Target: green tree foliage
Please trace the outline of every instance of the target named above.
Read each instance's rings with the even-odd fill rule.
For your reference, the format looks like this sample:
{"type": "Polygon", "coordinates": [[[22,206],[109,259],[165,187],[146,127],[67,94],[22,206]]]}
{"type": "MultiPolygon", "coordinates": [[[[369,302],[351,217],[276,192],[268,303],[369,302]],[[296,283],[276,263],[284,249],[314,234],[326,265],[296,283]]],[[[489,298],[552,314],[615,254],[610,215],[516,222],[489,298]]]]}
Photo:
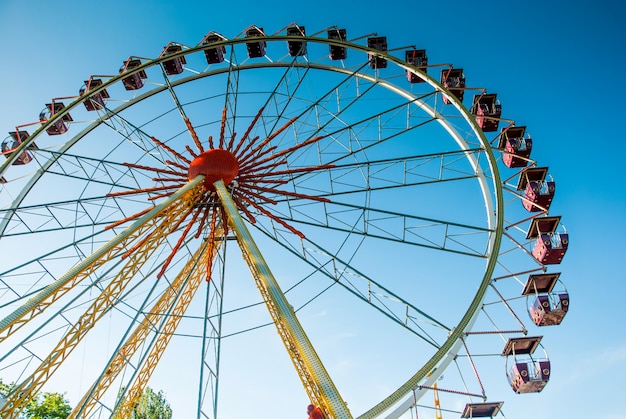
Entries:
{"type": "MultiPolygon", "coordinates": [[[[29,419],[65,419],[69,416],[71,409],[69,403],[61,393],[44,393],[31,401],[24,411],[24,418],[29,419]]],[[[15,386],[15,383],[5,384],[0,377],[0,406],[4,401],[4,397],[6,397],[15,386]]]]}
{"type": "Polygon", "coordinates": [[[25,409],[25,417],[28,419],[65,419],[69,416],[71,409],[69,402],[65,399],[63,394],[57,393],[42,393],[44,394],[34,399],[25,409]]]}
{"type": "MultiPolygon", "coordinates": [[[[33,399],[24,412],[24,419],[66,419],[70,414],[72,409],[62,393],[44,393],[33,399]]],[[[132,414],[131,419],[172,419],[172,410],[162,391],[155,393],[151,388],[147,387],[138,402],[132,414]]],[[[8,395],[11,390],[16,385],[12,384],[5,384],[0,377],[0,406],[2,403],[3,397],[8,395]]]]}
{"type": "Polygon", "coordinates": [[[9,385],[4,383],[0,377],[0,406],[2,406],[5,402],[6,397],[14,386],[13,384],[9,385]]]}
{"type": "Polygon", "coordinates": [[[6,396],[10,391],[13,386],[14,385],[5,384],[1,378],[0,379],[0,394],[3,394],[1,395],[6,396]]]}
{"type": "Polygon", "coordinates": [[[172,410],[162,391],[156,393],[149,387],[147,387],[138,402],[131,417],[133,419],[172,419],[172,410]]]}
{"type": "MultiPolygon", "coordinates": [[[[31,401],[24,411],[24,418],[29,419],[66,419],[72,410],[69,403],[61,393],[43,393],[31,401]]],[[[2,405],[4,401],[4,397],[8,395],[15,386],[15,383],[5,384],[0,377],[0,405],[2,405]]]]}

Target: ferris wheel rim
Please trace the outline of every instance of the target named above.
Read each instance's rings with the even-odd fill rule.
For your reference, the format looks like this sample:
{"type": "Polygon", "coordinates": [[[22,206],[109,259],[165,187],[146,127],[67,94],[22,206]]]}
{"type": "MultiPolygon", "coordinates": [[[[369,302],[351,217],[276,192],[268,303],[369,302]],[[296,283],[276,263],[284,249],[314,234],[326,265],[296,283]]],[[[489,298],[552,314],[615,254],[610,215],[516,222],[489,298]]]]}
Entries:
{"type": "MultiPolygon", "coordinates": [[[[457,99],[450,95],[456,107],[462,112],[482,141],[489,160],[493,177],[492,181],[496,198],[494,206],[487,204],[487,213],[496,213],[494,218],[488,217],[489,222],[493,222],[489,243],[488,262],[478,291],[464,315],[447,340],[431,359],[408,381],[386,399],[361,416],[363,418],[373,417],[384,411],[407,395],[422,380],[440,366],[442,367],[440,373],[445,369],[444,359],[450,359],[450,355],[459,350],[463,333],[470,329],[479,312],[479,305],[483,300],[497,261],[499,247],[502,238],[504,214],[501,183],[498,167],[491,147],[470,113],[457,99]]],[[[345,42],[346,47],[383,56],[400,67],[407,67],[407,70],[416,70],[399,59],[390,55],[367,47],[345,42]]],[[[139,103],[143,100],[166,90],[168,86],[164,85],[136,97],[127,103],[114,110],[114,115],[139,103]]],[[[100,118],[71,138],[73,142],[67,142],[61,150],[61,155],[106,120],[100,118]]],[[[171,86],[178,86],[202,78],[224,73],[233,70],[230,66],[225,69],[219,69],[212,72],[198,74],[174,81],[171,86]]],[[[257,68],[278,67],[288,67],[287,63],[265,63],[237,66],[236,71],[252,70],[257,68]]],[[[49,120],[36,131],[23,146],[26,147],[45,131],[45,128],[64,115],[60,114],[49,120]]],[[[349,70],[309,63],[301,66],[349,74],[349,70]]],[[[337,42],[315,37],[299,37],[293,40],[332,44],[337,42]]],[[[439,91],[445,95],[446,89],[427,75],[418,74],[439,91]]],[[[141,69],[160,64],[174,56],[163,56],[145,63],[141,69]]],[[[122,80],[128,74],[121,74],[105,82],[99,89],[103,89],[122,80]]],[[[69,112],[80,104],[89,99],[89,95],[73,101],[64,112],[69,112]]],[[[268,41],[285,41],[293,37],[270,36],[261,39],[268,41]]],[[[183,51],[180,56],[204,50],[206,46],[199,46],[183,51]]],[[[30,189],[21,196],[16,198],[14,208],[18,208],[30,189]]],[[[0,223],[0,234],[5,230],[9,219],[4,218],[0,223]]],[[[245,43],[244,39],[224,41],[224,45],[245,43]]],[[[8,169],[11,161],[7,161],[0,169],[4,171],[8,169]]],[[[45,173],[45,168],[37,179],[32,178],[33,184],[45,173]]],[[[483,187],[483,196],[486,201],[487,188],[483,187]]],[[[436,118],[439,123],[445,125],[445,119],[436,118]]],[[[377,81],[388,89],[393,86],[385,86],[385,82],[377,81]]],[[[434,380],[439,376],[435,373],[430,380],[434,380]]],[[[486,182],[484,175],[480,179],[486,182]]]]}

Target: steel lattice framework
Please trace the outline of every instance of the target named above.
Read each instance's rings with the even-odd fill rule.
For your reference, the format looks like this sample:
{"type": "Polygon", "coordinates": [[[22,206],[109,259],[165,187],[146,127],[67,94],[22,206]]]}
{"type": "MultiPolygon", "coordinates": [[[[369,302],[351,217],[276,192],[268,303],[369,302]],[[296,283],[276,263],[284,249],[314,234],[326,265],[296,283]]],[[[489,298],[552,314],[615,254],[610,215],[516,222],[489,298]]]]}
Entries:
{"type": "MultiPolygon", "coordinates": [[[[171,346],[184,353],[175,362],[192,363],[186,349],[193,347],[199,355],[188,382],[178,384],[192,394],[193,416],[215,418],[229,401],[228,376],[244,362],[250,368],[278,368],[270,355],[252,364],[258,344],[278,335],[308,401],[321,407],[329,418],[404,417],[427,394],[434,394],[436,415],[440,415],[447,397],[454,394],[481,400],[468,405],[462,415],[497,413],[502,404],[490,405],[474,354],[499,354],[488,336],[527,335],[529,329],[519,315],[519,286],[527,275],[544,274],[554,262],[537,257],[535,241],[555,236],[560,217],[548,217],[549,201],[534,202],[523,190],[533,182],[547,182],[545,173],[525,154],[505,148],[525,141],[524,133],[510,141],[506,134],[520,127],[500,116],[500,104],[485,89],[466,87],[463,72],[448,64],[429,64],[421,51],[412,46],[388,50],[385,38],[372,35],[348,41],[343,30],[333,27],[309,36],[296,24],[270,35],[254,25],[231,40],[211,31],[196,47],[170,42],[157,58],[128,57],[118,75],[90,77],[77,97],[54,99],[47,105],[33,134],[20,124],[3,144],[0,201],[0,251],[16,255],[10,265],[0,267],[0,376],[13,376],[16,384],[0,411],[0,416],[14,419],[37,394],[76,362],[77,347],[105,363],[84,374],[90,382],[69,417],[130,417],[144,390],[167,377],[171,346]],[[336,354],[364,362],[356,377],[344,377],[336,354]],[[447,380],[455,390],[436,385],[443,372],[454,363],[461,377],[447,380]],[[250,296],[235,261],[242,260],[258,294],[250,296]],[[359,336],[357,349],[342,345],[330,336],[359,336]],[[335,312],[333,321],[311,320],[316,308],[335,312]],[[377,379],[386,382],[384,395],[364,383],[377,379]],[[477,91],[472,106],[464,106],[464,92],[477,91]],[[514,176],[500,173],[521,166],[514,176]],[[428,73],[441,70],[440,81],[428,73]]],[[[524,286],[523,296],[539,293],[536,279],[524,286]]],[[[254,373],[239,382],[252,387],[254,373]]]]}

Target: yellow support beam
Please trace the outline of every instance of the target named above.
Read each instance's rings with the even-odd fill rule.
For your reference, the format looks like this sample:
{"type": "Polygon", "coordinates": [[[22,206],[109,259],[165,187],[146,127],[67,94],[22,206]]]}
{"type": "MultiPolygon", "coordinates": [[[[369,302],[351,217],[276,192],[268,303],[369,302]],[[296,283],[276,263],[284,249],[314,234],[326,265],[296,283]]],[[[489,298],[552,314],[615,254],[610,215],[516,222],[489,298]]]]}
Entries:
{"type": "Polygon", "coordinates": [[[288,352],[312,403],[321,407],[328,419],[353,419],[351,414],[325,368],[297,318],[295,313],[279,286],[247,228],[223,182],[218,180],[214,185],[219,196],[230,226],[236,233],[238,243],[280,336],[288,352]]]}
{"type": "MultiPolygon", "coordinates": [[[[203,191],[200,180],[190,183],[134,223],[130,230],[134,233],[141,231],[151,235],[151,240],[142,240],[140,246],[129,255],[126,264],[102,291],[98,297],[30,376],[11,391],[4,406],[0,410],[0,416],[4,419],[17,419],[24,408],[37,394],[46,382],[77,346],[119,296],[126,286],[159,246],[177,227],[179,219],[185,216],[203,191]]],[[[128,246],[130,238],[141,237],[135,234],[125,234],[122,239],[113,239],[99,251],[93,261],[79,264],[71,270],[76,274],[66,276],[70,278],[85,276],[80,269],[91,272],[104,261],[103,257],[115,254],[110,251],[115,248],[128,246]]]]}
{"type": "Polygon", "coordinates": [[[434,391],[434,396],[435,416],[436,414],[435,419],[443,419],[442,417],[442,413],[441,409],[439,396],[437,388],[437,385],[436,381],[433,385],[434,391]]]}
{"type": "MultiPolygon", "coordinates": [[[[172,311],[168,313],[159,332],[156,340],[141,366],[132,385],[128,390],[123,402],[116,410],[113,416],[116,419],[126,419],[130,418],[139,399],[143,393],[151,375],[156,367],[192,300],[202,281],[206,276],[206,266],[209,247],[207,242],[203,242],[202,251],[195,255],[188,261],[183,270],[178,276],[176,281],[183,282],[177,299],[173,301],[174,305],[172,311]]],[[[216,245],[213,249],[212,258],[220,247],[216,245]]]]}
{"type": "MultiPolygon", "coordinates": [[[[150,310],[105,367],[103,375],[93,385],[71,412],[67,419],[87,418],[98,404],[99,400],[105,393],[140,347],[144,345],[145,340],[153,329],[155,325],[159,324],[165,314],[169,312],[179,295],[186,295],[194,292],[200,284],[196,275],[190,278],[192,271],[197,272],[200,268],[204,269],[205,265],[198,266],[198,261],[205,261],[208,256],[208,243],[205,242],[195,253],[183,269],[150,310]]],[[[182,297],[187,301],[187,297],[182,297]]]]}
{"type": "Polygon", "coordinates": [[[143,235],[153,227],[151,221],[173,202],[177,200],[188,191],[198,187],[202,180],[199,176],[167,200],[160,204],[112,239],[91,255],[81,261],[62,276],[46,287],[20,307],[0,321],[0,344],[9,336],[14,333],[59,299],[83,280],[94,272],[107,261],[124,252],[128,243],[143,235]]]}

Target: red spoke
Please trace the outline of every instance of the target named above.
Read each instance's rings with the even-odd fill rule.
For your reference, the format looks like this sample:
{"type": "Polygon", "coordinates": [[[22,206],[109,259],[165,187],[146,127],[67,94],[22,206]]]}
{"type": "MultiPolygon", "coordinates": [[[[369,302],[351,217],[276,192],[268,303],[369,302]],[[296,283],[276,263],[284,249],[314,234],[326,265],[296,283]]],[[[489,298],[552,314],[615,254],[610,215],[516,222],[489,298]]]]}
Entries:
{"type": "Polygon", "coordinates": [[[131,255],[131,254],[139,248],[151,238],[150,234],[148,234],[142,239],[134,246],[129,249],[122,255],[122,259],[124,259],[131,255]]]}
{"type": "MultiPolygon", "coordinates": [[[[149,233],[140,240],[134,246],[129,249],[122,255],[122,259],[126,258],[131,255],[131,254],[142,246],[147,241],[152,238],[152,235],[149,233]]],[[[193,209],[194,208],[189,208],[184,214],[178,221],[175,226],[170,231],[175,231],[186,218],[193,209]]],[[[157,279],[161,276],[157,275],[157,279]]],[[[169,255],[172,256],[173,254],[169,255]]]]}
{"type": "Polygon", "coordinates": [[[233,195],[232,198],[236,205],[240,210],[244,212],[248,219],[252,224],[256,224],[256,219],[243,203],[241,201],[239,198],[239,195],[233,195]]]}
{"type": "Polygon", "coordinates": [[[169,174],[177,176],[185,177],[184,173],[174,171],[166,169],[155,168],[153,167],[130,163],[124,163],[124,166],[150,171],[156,172],[158,173],[169,174]]]}
{"type": "Polygon", "coordinates": [[[188,167],[185,166],[176,162],[169,160],[165,160],[165,163],[169,165],[172,165],[183,170],[187,171],[188,167]]]}
{"type": "Polygon", "coordinates": [[[324,138],[323,136],[319,136],[305,141],[299,144],[286,149],[279,152],[271,156],[257,162],[257,164],[260,164],[275,158],[283,156],[299,149],[303,147],[307,146],[324,138]]]}
{"type": "Polygon", "coordinates": [[[186,150],[195,158],[199,156],[193,151],[189,145],[187,145],[185,146],[186,150]]]}
{"type": "Polygon", "coordinates": [[[169,191],[169,192],[152,196],[148,197],[147,200],[149,201],[153,201],[168,197],[172,195],[175,191],[169,191]]]}
{"type": "Polygon", "coordinates": [[[205,150],[204,149],[199,139],[195,130],[190,122],[189,118],[185,117],[184,120],[190,133],[195,144],[200,153],[201,153],[205,150]]]}
{"type": "MultiPolygon", "coordinates": [[[[240,162],[240,167],[244,168],[248,168],[254,165],[258,164],[257,161],[260,157],[267,155],[271,153],[277,149],[277,146],[271,146],[262,152],[255,155],[254,154],[249,156],[249,158],[243,159],[240,162]]],[[[275,155],[271,155],[268,159],[273,160],[275,155]]]]}
{"type": "Polygon", "coordinates": [[[226,117],[227,111],[226,107],[224,107],[222,113],[222,117],[220,131],[219,148],[224,148],[225,129],[226,121],[226,117]]]}
{"type": "Polygon", "coordinates": [[[154,207],[149,207],[145,209],[121,220],[119,220],[107,226],[105,226],[105,230],[111,229],[132,220],[136,219],[152,210],[153,208],[154,207]]]}
{"type": "Polygon", "coordinates": [[[185,162],[189,164],[191,163],[191,161],[187,159],[187,158],[180,154],[176,151],[154,137],[151,137],[152,141],[159,146],[164,149],[171,153],[176,157],[185,162]]]}
{"type": "Polygon", "coordinates": [[[151,180],[155,182],[179,182],[182,180],[179,178],[174,179],[170,178],[152,178],[151,180]]]}
{"type": "Polygon", "coordinates": [[[263,214],[267,216],[271,219],[284,227],[304,240],[305,235],[284,221],[280,219],[270,212],[266,210],[255,202],[246,198],[244,195],[240,197],[250,205],[254,207],[263,214]]]}
{"type": "MultiPolygon", "coordinates": [[[[261,137],[257,136],[253,138],[249,141],[249,142],[239,153],[239,155],[236,155],[237,160],[240,161],[242,155],[248,151],[259,139],[261,137]]],[[[236,154],[234,151],[233,154],[236,154]]]]}
{"type": "Polygon", "coordinates": [[[247,160],[250,156],[250,154],[254,154],[271,141],[277,136],[290,126],[297,120],[297,117],[294,117],[287,122],[276,131],[269,136],[258,145],[246,156],[242,156],[241,160],[243,161],[247,160]]]}
{"type": "Polygon", "coordinates": [[[184,186],[184,184],[177,184],[179,185],[174,185],[157,187],[137,189],[124,191],[112,192],[107,194],[107,197],[113,197],[129,195],[145,193],[160,191],[171,189],[184,186]]]}
{"type": "Polygon", "coordinates": [[[236,133],[233,133],[233,134],[230,141],[229,142],[227,148],[227,150],[232,150],[233,145],[235,141],[236,135],[236,133]]]}
{"type": "Polygon", "coordinates": [[[270,169],[283,165],[287,163],[286,159],[275,162],[274,162],[274,163],[263,166],[253,166],[249,167],[245,170],[240,170],[239,174],[247,174],[253,171],[254,170],[258,171],[270,169]]]}
{"type": "Polygon", "coordinates": [[[231,152],[236,156],[238,152],[243,143],[247,138],[250,133],[256,124],[261,115],[264,110],[265,107],[261,107],[253,119],[248,128],[240,140],[236,148],[231,152]]]}
{"type": "Polygon", "coordinates": [[[281,195],[290,196],[303,199],[308,199],[327,203],[331,201],[327,198],[321,197],[303,194],[292,192],[271,188],[259,187],[261,186],[250,186],[256,190],[273,193],[281,195]]]}
{"type": "MultiPolygon", "coordinates": [[[[171,261],[184,241],[188,234],[195,221],[200,214],[200,210],[196,209],[191,219],[188,223],[182,234],[179,239],[162,266],[161,269],[157,275],[157,278],[161,278],[165,272],[171,261]]],[[[187,210],[184,215],[179,221],[174,229],[175,230],[186,218],[193,209],[193,208],[187,210]]]]}
{"type": "Polygon", "coordinates": [[[260,173],[250,174],[243,176],[238,177],[239,181],[246,180],[250,179],[251,180],[269,176],[276,176],[290,174],[304,173],[309,172],[327,169],[331,169],[337,166],[333,164],[329,164],[325,165],[301,168],[293,169],[289,169],[281,171],[276,171],[260,173]]]}
{"type": "Polygon", "coordinates": [[[205,207],[205,209],[202,217],[200,220],[195,236],[194,236],[196,239],[199,238],[202,233],[202,231],[206,222],[206,220],[208,216],[211,211],[210,211],[209,207],[205,207]]]}
{"type": "Polygon", "coordinates": [[[250,187],[243,186],[239,186],[241,187],[236,191],[243,195],[247,195],[264,201],[273,205],[277,205],[277,201],[273,200],[269,198],[259,194],[250,189],[250,187]]]}
{"type": "Polygon", "coordinates": [[[258,183],[273,184],[279,184],[281,185],[289,183],[289,180],[279,179],[255,179],[257,180],[250,179],[251,182],[246,182],[239,179],[239,183],[240,185],[244,185],[248,183],[252,183],[254,184],[258,183]]]}
{"type": "Polygon", "coordinates": [[[206,272],[206,279],[208,283],[212,274],[213,256],[213,252],[215,248],[215,231],[217,223],[217,215],[215,211],[212,211],[211,217],[209,238],[208,239],[208,243],[209,249],[207,257],[206,272]]]}
{"type": "Polygon", "coordinates": [[[225,237],[228,233],[229,232],[228,219],[226,212],[223,206],[221,205],[219,205],[220,212],[222,220],[222,223],[224,234],[225,237]]]}

